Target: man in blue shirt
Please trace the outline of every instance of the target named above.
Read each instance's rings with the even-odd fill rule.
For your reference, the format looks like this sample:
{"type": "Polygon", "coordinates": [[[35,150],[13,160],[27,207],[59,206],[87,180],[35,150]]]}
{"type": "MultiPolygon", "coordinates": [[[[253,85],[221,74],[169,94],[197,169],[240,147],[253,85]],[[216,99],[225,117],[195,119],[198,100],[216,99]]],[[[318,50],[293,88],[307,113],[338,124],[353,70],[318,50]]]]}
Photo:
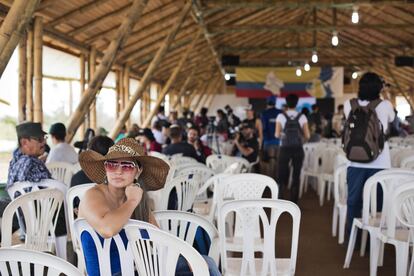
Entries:
{"type": "Polygon", "coordinates": [[[276,179],[277,175],[277,163],[279,144],[279,139],[275,137],[276,118],[282,111],[275,107],[276,101],[276,96],[272,96],[267,98],[267,108],[262,112],[261,117],[263,128],[263,147],[262,145],[263,152],[263,156],[262,161],[264,161],[263,166],[266,174],[276,179]]]}

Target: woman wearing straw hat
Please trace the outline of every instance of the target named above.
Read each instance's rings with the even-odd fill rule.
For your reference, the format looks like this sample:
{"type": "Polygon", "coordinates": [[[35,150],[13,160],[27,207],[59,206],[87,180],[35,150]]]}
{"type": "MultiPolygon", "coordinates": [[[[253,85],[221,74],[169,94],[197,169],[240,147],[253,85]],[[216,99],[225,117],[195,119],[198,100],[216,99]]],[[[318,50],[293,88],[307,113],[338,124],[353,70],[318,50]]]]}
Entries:
{"type": "MultiPolygon", "coordinates": [[[[109,238],[121,232],[124,226],[131,218],[148,222],[158,226],[148,206],[146,192],[160,189],[164,186],[169,169],[169,165],[162,160],[158,158],[145,155],[144,148],[140,146],[136,140],[131,138],[124,138],[111,147],[105,156],[91,150],[82,152],[79,157],[80,165],[88,177],[98,185],[87,191],[79,206],[79,217],[83,218],[104,238],[109,238]]],[[[83,235],[81,239],[88,275],[99,275],[99,264],[94,243],[91,236],[83,235]]],[[[190,271],[184,259],[179,261],[180,272],[190,271]]],[[[116,267],[112,269],[112,273],[120,275],[121,269],[118,262],[114,261],[116,267]]],[[[210,271],[218,273],[210,273],[214,275],[219,275],[218,269],[206,258],[209,267],[213,266],[210,271]]],[[[113,252],[111,245],[111,267],[113,252]]]]}

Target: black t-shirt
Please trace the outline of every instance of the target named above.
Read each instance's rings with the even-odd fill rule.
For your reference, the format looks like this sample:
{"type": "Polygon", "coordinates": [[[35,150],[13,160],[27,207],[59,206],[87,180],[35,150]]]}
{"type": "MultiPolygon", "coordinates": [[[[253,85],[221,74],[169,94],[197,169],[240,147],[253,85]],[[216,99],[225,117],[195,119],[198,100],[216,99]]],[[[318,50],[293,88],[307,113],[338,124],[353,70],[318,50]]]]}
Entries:
{"type": "Polygon", "coordinates": [[[178,142],[180,143],[172,144],[168,145],[167,147],[163,149],[163,154],[170,155],[172,155],[182,153],[184,157],[185,156],[187,157],[191,157],[195,159],[199,162],[203,162],[202,157],[198,156],[196,151],[194,147],[186,142],[178,142]]]}
{"type": "Polygon", "coordinates": [[[92,183],[93,183],[87,176],[83,170],[79,171],[73,175],[71,180],[71,184],[70,186],[72,187],[83,184],[92,183]]]}
{"type": "Polygon", "coordinates": [[[248,156],[242,155],[243,157],[244,158],[248,160],[251,163],[256,161],[258,156],[259,150],[259,145],[258,141],[256,137],[253,137],[241,143],[242,146],[245,147],[252,148],[253,150],[253,152],[249,155],[248,156]]]}

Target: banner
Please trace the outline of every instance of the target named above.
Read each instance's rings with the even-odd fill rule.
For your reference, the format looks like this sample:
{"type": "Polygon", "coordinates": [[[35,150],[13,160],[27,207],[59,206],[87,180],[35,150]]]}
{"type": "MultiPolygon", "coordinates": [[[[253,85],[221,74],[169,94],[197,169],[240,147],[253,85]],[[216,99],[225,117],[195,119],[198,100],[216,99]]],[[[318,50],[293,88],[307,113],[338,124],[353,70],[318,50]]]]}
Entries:
{"type": "Polygon", "coordinates": [[[295,93],[301,98],[324,98],[341,97],[343,93],[343,78],[344,74],[343,67],[313,67],[307,72],[303,70],[300,77],[296,76],[296,67],[236,67],[236,94],[238,97],[261,98],[265,98],[273,95],[279,97],[284,97],[290,93],[295,93]]]}

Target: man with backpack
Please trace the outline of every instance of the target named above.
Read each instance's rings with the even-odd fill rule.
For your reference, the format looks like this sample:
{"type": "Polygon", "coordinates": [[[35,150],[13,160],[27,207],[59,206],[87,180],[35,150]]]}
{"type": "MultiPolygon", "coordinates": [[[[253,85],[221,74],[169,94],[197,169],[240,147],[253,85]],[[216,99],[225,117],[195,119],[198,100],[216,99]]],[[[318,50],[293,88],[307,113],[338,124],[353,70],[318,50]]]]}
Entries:
{"type": "Polygon", "coordinates": [[[297,203],[299,194],[300,175],[304,157],[303,144],[305,140],[309,139],[310,135],[306,116],[296,111],[296,106],[298,102],[298,96],[295,94],[289,94],[286,98],[287,110],[277,116],[276,123],[275,137],[281,139],[278,165],[279,169],[278,174],[279,192],[280,198],[283,198],[283,193],[285,188],[288,184],[289,178],[289,163],[291,162],[293,170],[292,177],[292,183],[290,200],[297,203]]]}
{"type": "MultiPolygon", "coordinates": [[[[386,135],[389,123],[393,121],[395,116],[392,104],[387,100],[380,100],[380,94],[383,89],[383,81],[377,74],[369,72],[360,77],[359,85],[358,98],[347,101],[344,105],[344,111],[346,119],[343,134],[343,147],[348,159],[351,163],[347,171],[347,184],[348,188],[347,211],[347,226],[348,234],[352,225],[353,219],[361,216],[363,201],[363,190],[366,180],[377,172],[391,167],[390,153],[388,142],[386,142],[386,135]]],[[[380,198],[381,202],[382,194],[380,191],[380,198]]]]}

